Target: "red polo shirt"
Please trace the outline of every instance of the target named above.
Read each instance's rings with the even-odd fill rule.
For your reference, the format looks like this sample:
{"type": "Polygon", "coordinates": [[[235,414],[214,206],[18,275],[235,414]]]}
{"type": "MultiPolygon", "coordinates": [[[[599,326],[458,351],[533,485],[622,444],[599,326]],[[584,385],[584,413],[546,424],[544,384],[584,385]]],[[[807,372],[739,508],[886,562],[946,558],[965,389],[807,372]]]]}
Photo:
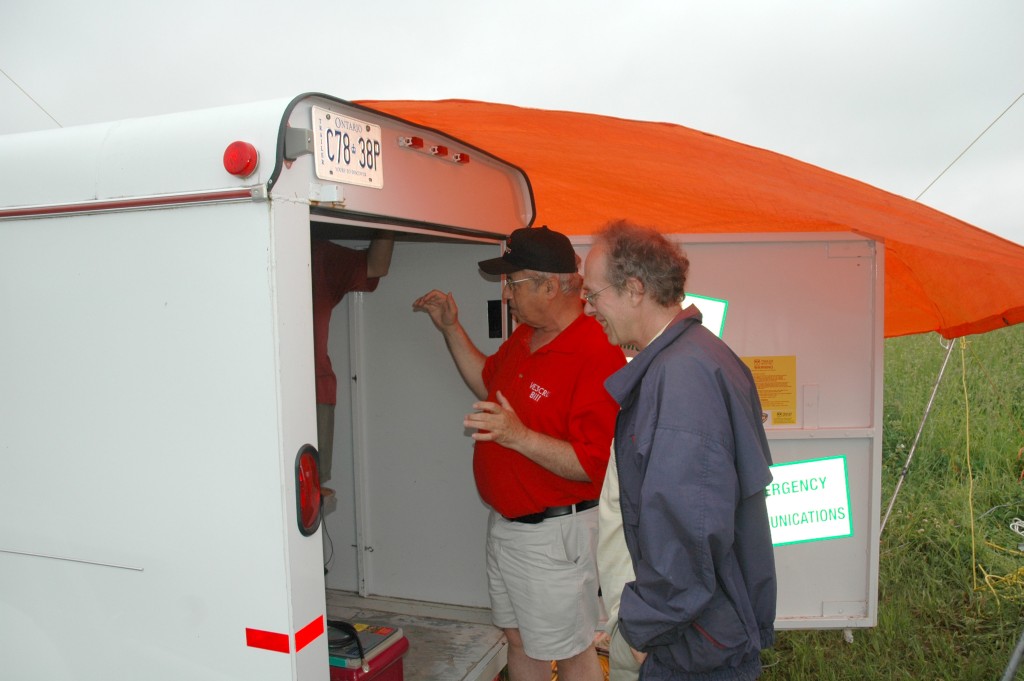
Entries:
{"type": "Polygon", "coordinates": [[[484,363],[483,378],[489,401],[497,402],[496,391],[501,391],[526,427],[552,437],[570,442],[590,482],[570,481],[551,472],[515,451],[493,442],[476,442],[474,454],[474,473],[478,491],[485,502],[507,518],[539,512],[550,506],[560,506],[598,498],[607,466],[618,406],[603,388],[604,380],[626,363],[621,349],[610,344],[599,322],[583,314],[548,344],[531,353],[530,344],[534,328],[520,324],[508,340],[484,363]]]}

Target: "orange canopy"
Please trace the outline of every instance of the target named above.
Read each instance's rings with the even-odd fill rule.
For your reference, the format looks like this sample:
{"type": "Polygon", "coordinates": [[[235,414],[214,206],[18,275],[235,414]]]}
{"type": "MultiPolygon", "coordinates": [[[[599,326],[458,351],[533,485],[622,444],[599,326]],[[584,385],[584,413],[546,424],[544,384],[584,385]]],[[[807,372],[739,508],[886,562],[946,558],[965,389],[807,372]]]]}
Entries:
{"type": "Polygon", "coordinates": [[[949,338],[982,332],[1024,321],[1024,248],[921,204],[794,159],[673,124],[634,121],[580,113],[532,109],[472,101],[360,101],[362,105],[444,131],[522,168],[534,188],[537,212],[536,221],[568,234],[592,234],[610,219],[625,218],[671,233],[854,232],[885,244],[885,337],[936,331],[949,338]]]}

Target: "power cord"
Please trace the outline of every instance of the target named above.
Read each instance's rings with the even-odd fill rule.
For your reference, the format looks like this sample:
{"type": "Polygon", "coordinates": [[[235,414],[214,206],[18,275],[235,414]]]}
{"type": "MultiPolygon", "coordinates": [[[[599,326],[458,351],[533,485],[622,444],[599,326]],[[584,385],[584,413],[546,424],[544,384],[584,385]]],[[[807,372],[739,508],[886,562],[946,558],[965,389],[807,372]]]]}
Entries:
{"type": "Polygon", "coordinates": [[[365,657],[365,652],[357,631],[353,625],[345,621],[328,619],[327,624],[329,628],[333,628],[341,632],[341,635],[332,637],[328,631],[328,645],[330,651],[338,652],[350,647],[354,640],[359,656],[361,669],[365,674],[370,671],[368,663],[365,657]]]}

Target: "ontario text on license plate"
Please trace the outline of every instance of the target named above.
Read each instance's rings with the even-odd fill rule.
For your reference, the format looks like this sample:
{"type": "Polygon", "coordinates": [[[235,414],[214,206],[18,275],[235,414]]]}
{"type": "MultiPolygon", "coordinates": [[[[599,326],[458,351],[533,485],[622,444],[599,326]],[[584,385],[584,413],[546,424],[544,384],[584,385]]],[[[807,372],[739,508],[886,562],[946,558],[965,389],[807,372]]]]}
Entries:
{"type": "Polygon", "coordinates": [[[332,111],[314,106],[312,112],[315,166],[318,179],[383,189],[383,172],[381,136],[381,126],[344,116],[332,111]]]}

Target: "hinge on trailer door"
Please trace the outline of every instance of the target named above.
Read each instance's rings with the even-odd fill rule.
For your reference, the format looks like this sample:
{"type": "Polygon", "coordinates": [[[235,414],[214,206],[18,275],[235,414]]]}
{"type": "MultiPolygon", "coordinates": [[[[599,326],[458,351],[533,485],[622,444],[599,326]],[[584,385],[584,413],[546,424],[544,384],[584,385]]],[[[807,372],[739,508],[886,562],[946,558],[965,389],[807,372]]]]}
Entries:
{"type": "Polygon", "coordinates": [[[287,127],[285,130],[284,159],[292,161],[305,154],[313,153],[313,137],[312,130],[308,129],[287,127]]]}

